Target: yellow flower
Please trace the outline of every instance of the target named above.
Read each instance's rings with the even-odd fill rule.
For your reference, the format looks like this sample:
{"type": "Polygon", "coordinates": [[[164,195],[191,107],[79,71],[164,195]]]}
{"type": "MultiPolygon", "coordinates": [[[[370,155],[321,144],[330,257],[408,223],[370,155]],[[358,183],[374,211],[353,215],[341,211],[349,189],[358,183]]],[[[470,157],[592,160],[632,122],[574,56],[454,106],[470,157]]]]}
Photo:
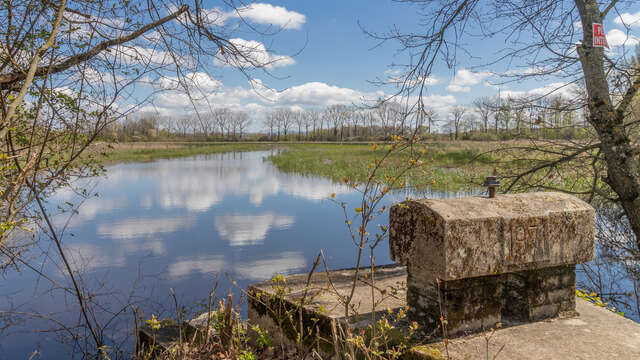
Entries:
{"type": "Polygon", "coordinates": [[[161,325],[156,316],[152,314],[152,315],[151,319],[147,320],[146,323],[150,326],[152,330],[159,330],[161,326],[161,325]]]}

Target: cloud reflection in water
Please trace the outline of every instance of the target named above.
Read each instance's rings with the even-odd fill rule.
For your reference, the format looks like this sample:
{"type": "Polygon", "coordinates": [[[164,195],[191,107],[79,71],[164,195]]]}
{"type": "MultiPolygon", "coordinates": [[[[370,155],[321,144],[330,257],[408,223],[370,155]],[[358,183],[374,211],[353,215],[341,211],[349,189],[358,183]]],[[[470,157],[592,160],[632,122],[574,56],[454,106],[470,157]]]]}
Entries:
{"type": "Polygon", "coordinates": [[[286,251],[267,258],[245,262],[230,263],[222,255],[182,257],[176,262],[169,265],[168,270],[169,278],[174,281],[182,279],[196,273],[203,275],[213,275],[224,272],[230,272],[232,279],[243,280],[261,280],[269,278],[276,274],[289,274],[303,270],[306,265],[305,258],[301,252],[286,251]]]}
{"type": "Polygon", "coordinates": [[[271,228],[278,229],[289,229],[295,222],[295,217],[279,215],[272,213],[266,213],[259,215],[231,215],[215,216],[215,227],[220,237],[229,241],[230,246],[242,246],[262,244],[268,232],[271,228]]]}
{"type": "MultiPolygon", "coordinates": [[[[141,261],[141,256],[154,255],[173,280],[195,274],[209,274],[228,271],[243,279],[262,279],[277,273],[286,273],[304,268],[305,258],[299,248],[281,248],[283,241],[276,248],[271,244],[258,252],[246,252],[240,261],[231,256],[232,251],[244,251],[243,247],[262,246],[274,230],[285,231],[296,227],[297,215],[283,214],[270,205],[265,205],[266,199],[299,199],[289,203],[295,209],[306,206],[305,201],[318,202],[333,193],[345,194],[351,191],[348,187],[322,178],[281,173],[265,159],[272,151],[217,154],[145,163],[117,164],[108,168],[107,176],[100,179],[96,190],[101,196],[87,199],[71,222],[72,232],[84,231],[83,242],[70,241],[67,245],[73,251],[75,262],[85,269],[132,267],[141,261]]],[[[69,191],[61,191],[59,200],[66,201],[72,197],[69,191]]],[[[290,233],[279,233],[283,240],[290,237],[290,233]]]]}

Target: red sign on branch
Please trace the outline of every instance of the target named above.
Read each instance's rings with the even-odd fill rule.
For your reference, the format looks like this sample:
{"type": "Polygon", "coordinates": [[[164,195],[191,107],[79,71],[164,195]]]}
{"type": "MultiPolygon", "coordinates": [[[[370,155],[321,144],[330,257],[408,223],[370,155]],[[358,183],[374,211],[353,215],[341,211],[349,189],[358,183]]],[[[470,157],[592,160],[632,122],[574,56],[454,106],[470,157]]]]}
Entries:
{"type": "Polygon", "coordinates": [[[604,47],[609,48],[604,31],[602,24],[598,23],[593,23],[593,47],[604,47]]]}

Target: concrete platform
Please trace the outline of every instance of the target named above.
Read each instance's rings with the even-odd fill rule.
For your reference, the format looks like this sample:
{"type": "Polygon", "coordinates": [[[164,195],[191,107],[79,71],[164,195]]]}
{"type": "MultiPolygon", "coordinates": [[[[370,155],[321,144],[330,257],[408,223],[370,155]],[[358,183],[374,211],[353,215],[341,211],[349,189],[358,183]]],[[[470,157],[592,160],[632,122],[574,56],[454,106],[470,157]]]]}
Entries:
{"type": "MultiPolygon", "coordinates": [[[[615,314],[610,311],[592,304],[582,299],[576,299],[576,306],[579,316],[565,319],[554,319],[546,321],[515,326],[497,330],[491,339],[489,346],[490,358],[504,346],[497,359],[578,359],[582,360],[609,359],[640,359],[640,324],[615,314]]],[[[452,359],[460,360],[485,358],[487,349],[485,337],[481,334],[473,336],[450,340],[449,353],[452,359]]]]}
{"type": "MultiPolygon", "coordinates": [[[[314,273],[311,278],[309,288],[306,289],[308,274],[302,274],[286,277],[284,285],[288,291],[284,298],[293,304],[299,304],[306,291],[307,300],[304,306],[305,310],[318,313],[324,317],[344,322],[345,309],[337,300],[337,295],[346,296],[350,291],[354,273],[353,269],[330,271],[330,284],[325,272],[314,273]]],[[[376,312],[386,313],[388,309],[399,309],[406,306],[406,271],[404,266],[384,266],[376,268],[373,293],[375,297],[376,307],[376,312]]],[[[364,267],[360,273],[358,284],[355,290],[352,302],[352,311],[363,317],[370,318],[373,307],[370,270],[364,267]]],[[[260,292],[268,295],[273,293],[273,284],[270,280],[249,285],[248,291],[253,293],[260,292]]]]}
{"type": "MultiPolygon", "coordinates": [[[[640,359],[640,324],[580,299],[576,299],[576,309],[580,315],[569,318],[557,318],[535,323],[516,325],[496,330],[488,344],[490,359],[500,350],[499,359],[579,359],[583,360],[620,359],[640,359]]],[[[298,305],[306,290],[307,298],[304,308],[304,318],[320,318],[320,328],[324,336],[331,338],[326,325],[332,321],[345,322],[344,306],[339,303],[336,294],[347,295],[354,274],[353,270],[337,270],[329,273],[330,283],[325,273],[314,274],[311,279],[310,286],[306,288],[307,274],[295,275],[286,278],[286,293],[283,300],[290,306],[298,305]]],[[[369,272],[366,268],[358,280],[353,302],[359,316],[350,316],[349,321],[352,326],[358,328],[366,326],[372,319],[372,289],[376,300],[376,318],[387,314],[388,310],[397,311],[406,309],[406,272],[403,266],[394,265],[378,268],[375,273],[376,280],[373,289],[369,272]]],[[[452,359],[485,359],[487,350],[486,334],[476,334],[449,340],[448,352],[452,359]]],[[[268,314],[250,301],[248,320],[270,330],[271,334],[277,334],[277,327],[268,314]]],[[[249,286],[249,292],[268,296],[273,294],[273,282],[266,281],[249,286]]],[[[446,350],[440,338],[434,336],[428,339],[431,357],[415,357],[426,359],[433,359],[433,347],[446,357],[446,350]]]]}

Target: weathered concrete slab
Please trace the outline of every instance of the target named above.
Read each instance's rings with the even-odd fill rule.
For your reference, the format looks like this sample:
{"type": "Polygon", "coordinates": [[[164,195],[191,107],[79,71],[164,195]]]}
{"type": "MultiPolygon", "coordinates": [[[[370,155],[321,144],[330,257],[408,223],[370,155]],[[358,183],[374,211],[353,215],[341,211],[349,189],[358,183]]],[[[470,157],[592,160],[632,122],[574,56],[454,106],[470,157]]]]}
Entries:
{"type": "MultiPolygon", "coordinates": [[[[328,272],[318,272],[313,274],[307,287],[308,274],[293,275],[285,278],[285,282],[279,284],[286,289],[282,299],[297,307],[306,292],[306,299],[303,303],[304,309],[323,318],[345,322],[345,307],[338,300],[340,296],[345,296],[349,294],[355,274],[353,268],[328,272]]],[[[375,272],[374,289],[370,285],[372,281],[369,267],[361,269],[353,297],[349,319],[352,324],[357,322],[362,318],[370,319],[373,308],[372,299],[375,299],[376,311],[382,313],[386,313],[388,309],[398,309],[406,305],[406,271],[404,266],[394,265],[377,267],[375,272]]],[[[253,284],[248,287],[248,293],[253,294],[261,293],[273,297],[276,290],[274,282],[269,280],[253,284]]],[[[261,306],[254,301],[249,300],[249,320],[267,315],[260,311],[256,312],[261,306]]]]}
{"type": "Polygon", "coordinates": [[[389,310],[397,311],[406,307],[406,272],[404,266],[385,266],[376,268],[374,286],[372,287],[370,269],[361,269],[349,311],[349,316],[345,316],[345,305],[339,298],[347,296],[350,292],[355,274],[353,269],[331,271],[328,276],[326,272],[315,273],[309,278],[307,274],[293,275],[276,282],[270,280],[250,285],[248,289],[248,321],[252,324],[256,324],[274,336],[277,344],[280,340],[291,346],[300,346],[297,336],[300,332],[298,308],[302,304],[302,327],[308,335],[308,329],[318,329],[322,339],[318,341],[318,337],[313,334],[302,340],[303,346],[318,347],[325,358],[331,358],[334,353],[334,344],[332,340],[337,325],[343,325],[348,321],[353,330],[366,327],[373,317],[377,319],[389,314],[389,310]],[[296,321],[281,321],[291,314],[296,321]]]}
{"type": "Polygon", "coordinates": [[[581,263],[592,259],[594,250],[594,210],[590,205],[572,196],[563,193],[542,192],[512,195],[499,195],[494,198],[473,197],[450,199],[433,199],[411,200],[392,206],[390,213],[390,235],[389,239],[391,256],[395,262],[407,265],[410,273],[428,280],[450,280],[493,275],[510,272],[581,263]]]}
{"type": "MultiPolygon", "coordinates": [[[[613,359],[629,360],[640,358],[640,324],[574,297],[578,314],[568,318],[561,318],[500,328],[493,335],[489,344],[489,351],[491,356],[504,346],[497,359],[537,360],[542,359],[573,359],[590,360],[613,359]]],[[[353,277],[353,270],[330,271],[331,285],[324,273],[314,275],[307,292],[317,295],[304,305],[304,322],[317,318],[332,321],[345,322],[344,309],[339,303],[336,296],[325,290],[335,287],[340,294],[345,294],[353,277]]],[[[405,294],[407,290],[401,287],[407,282],[405,268],[399,265],[385,267],[375,272],[376,280],[373,292],[380,303],[376,315],[383,316],[389,309],[395,312],[406,308],[405,294]]],[[[449,352],[452,359],[485,359],[486,343],[483,333],[449,340],[449,352]]],[[[372,314],[370,273],[366,269],[358,281],[355,299],[360,317],[355,323],[355,327],[367,326],[372,314]]],[[[249,321],[268,329],[271,334],[279,334],[273,318],[259,304],[249,301],[249,321]]],[[[285,283],[292,290],[282,297],[289,306],[296,306],[305,290],[307,274],[288,276],[285,283]]],[[[273,295],[274,289],[270,280],[250,286],[250,293],[261,292],[266,296],[273,295]]],[[[439,334],[428,339],[430,356],[436,347],[444,356],[446,352],[439,334]]],[[[331,339],[331,327],[320,326],[321,336],[331,339]]],[[[284,333],[285,341],[292,344],[296,341],[286,337],[291,334],[284,333]]],[[[418,359],[431,359],[434,357],[414,357],[418,359]]]]}
{"type": "Polygon", "coordinates": [[[180,335],[182,332],[183,340],[188,341],[192,341],[199,336],[197,328],[188,322],[184,322],[181,329],[174,321],[161,321],[161,327],[155,330],[146,324],[142,326],[138,329],[138,334],[139,346],[146,351],[151,350],[155,354],[159,354],[170,349],[179,344],[180,335]]]}
{"type": "MultiPolygon", "coordinates": [[[[491,358],[502,348],[497,359],[518,359],[522,360],[537,359],[570,359],[591,360],[614,359],[625,360],[640,359],[640,324],[634,322],[603,308],[593,305],[582,299],[577,299],[576,308],[580,315],[574,318],[564,319],[555,319],[497,330],[491,338],[488,349],[491,358]]],[[[479,334],[474,336],[454,339],[449,342],[449,353],[452,359],[460,360],[485,359],[487,347],[484,335],[479,334]]],[[[438,347],[443,349],[442,343],[438,347]]]]}

